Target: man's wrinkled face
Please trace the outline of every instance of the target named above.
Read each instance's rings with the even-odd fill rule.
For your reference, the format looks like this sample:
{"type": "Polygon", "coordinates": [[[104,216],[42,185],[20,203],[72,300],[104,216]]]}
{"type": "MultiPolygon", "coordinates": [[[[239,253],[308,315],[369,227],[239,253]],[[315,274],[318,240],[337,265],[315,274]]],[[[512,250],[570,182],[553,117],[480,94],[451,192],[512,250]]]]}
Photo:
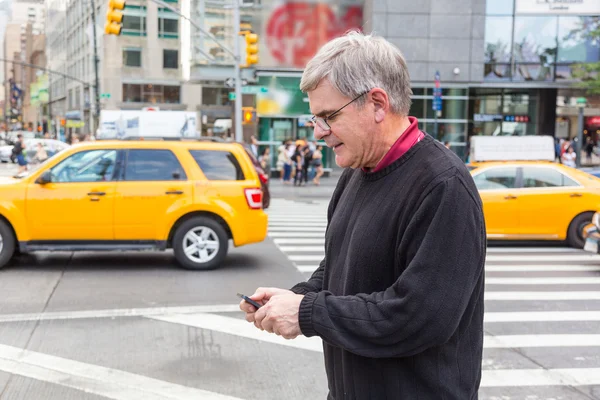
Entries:
{"type": "Polygon", "coordinates": [[[343,96],[325,78],[313,91],[308,92],[311,112],[317,117],[327,118],[327,122],[330,127],[328,131],[321,128],[318,123],[314,124],[314,135],[316,139],[325,141],[328,147],[332,148],[336,156],[336,163],[341,167],[359,168],[364,166],[372,145],[371,127],[367,115],[369,109],[368,100],[366,105],[359,108],[355,102],[348,105],[331,118],[328,117],[353,99],[343,96]]]}

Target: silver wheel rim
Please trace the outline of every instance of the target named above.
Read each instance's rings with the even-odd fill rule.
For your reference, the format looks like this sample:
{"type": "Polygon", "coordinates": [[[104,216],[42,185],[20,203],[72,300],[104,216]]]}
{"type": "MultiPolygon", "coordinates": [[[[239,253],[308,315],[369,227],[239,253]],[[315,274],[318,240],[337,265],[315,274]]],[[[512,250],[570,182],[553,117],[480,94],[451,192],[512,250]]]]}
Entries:
{"type": "Polygon", "coordinates": [[[200,226],[189,230],[184,237],[183,242],[183,249],[184,253],[188,259],[195,263],[207,263],[216,257],[220,248],[220,242],[216,233],[210,228],[204,226],[200,226]]]}
{"type": "Polygon", "coordinates": [[[3,249],[3,238],[1,234],[0,235],[0,254],[2,253],[3,249]]]}

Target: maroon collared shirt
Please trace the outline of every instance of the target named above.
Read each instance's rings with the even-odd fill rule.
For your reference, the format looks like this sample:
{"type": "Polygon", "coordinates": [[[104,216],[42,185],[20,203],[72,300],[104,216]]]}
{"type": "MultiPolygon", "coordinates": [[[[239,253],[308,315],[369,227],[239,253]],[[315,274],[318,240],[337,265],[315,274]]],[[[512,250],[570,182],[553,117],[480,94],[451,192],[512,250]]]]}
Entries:
{"type": "Polygon", "coordinates": [[[397,140],[379,163],[372,170],[362,169],[366,172],[374,173],[388,166],[405,154],[409,149],[423,139],[425,135],[418,128],[418,122],[416,117],[409,117],[410,125],[405,131],[397,140]]]}

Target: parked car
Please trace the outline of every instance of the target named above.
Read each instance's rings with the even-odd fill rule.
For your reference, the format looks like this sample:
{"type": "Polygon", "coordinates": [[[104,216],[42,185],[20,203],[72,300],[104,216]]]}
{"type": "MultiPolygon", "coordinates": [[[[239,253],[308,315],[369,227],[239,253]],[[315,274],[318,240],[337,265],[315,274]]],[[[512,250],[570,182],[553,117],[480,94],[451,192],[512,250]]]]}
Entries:
{"type": "Polygon", "coordinates": [[[78,251],[163,250],[172,248],[178,264],[189,269],[211,269],[219,267],[226,256],[230,239],[236,247],[263,241],[267,233],[267,216],[263,209],[263,195],[262,184],[252,160],[241,144],[198,140],[160,140],[139,138],[135,140],[85,142],[67,148],[35,170],[0,180],[0,268],[9,261],[17,247],[21,253],[40,251],[78,251]]]}
{"type": "MultiPolygon", "coordinates": [[[[35,155],[37,151],[37,144],[41,142],[49,158],[57,153],[69,147],[69,145],[61,141],[52,139],[24,139],[25,147],[24,154],[28,163],[33,163],[35,155]]],[[[16,163],[16,159],[14,157],[12,152],[13,146],[12,144],[8,145],[0,146],[0,162],[11,162],[16,163]]]]}

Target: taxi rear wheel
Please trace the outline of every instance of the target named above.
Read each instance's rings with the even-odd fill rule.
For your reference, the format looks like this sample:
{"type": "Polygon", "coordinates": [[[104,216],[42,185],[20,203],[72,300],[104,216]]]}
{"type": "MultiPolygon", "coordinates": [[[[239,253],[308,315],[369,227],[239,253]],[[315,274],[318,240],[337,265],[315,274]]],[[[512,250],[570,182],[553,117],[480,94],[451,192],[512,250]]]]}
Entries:
{"type": "Polygon", "coordinates": [[[180,225],[176,231],[173,240],[173,248],[176,259],[185,269],[202,270],[208,270],[218,268],[225,258],[228,250],[228,237],[227,233],[222,225],[214,219],[207,217],[193,217],[180,225]]]}
{"type": "Polygon", "coordinates": [[[4,267],[8,263],[12,257],[15,251],[16,242],[12,231],[10,227],[4,221],[0,220],[0,268],[4,267]]]}
{"type": "Polygon", "coordinates": [[[581,214],[574,218],[569,226],[567,236],[567,241],[570,246],[575,248],[582,249],[585,244],[585,240],[582,234],[583,229],[587,224],[591,223],[594,212],[586,212],[581,214]]]}

